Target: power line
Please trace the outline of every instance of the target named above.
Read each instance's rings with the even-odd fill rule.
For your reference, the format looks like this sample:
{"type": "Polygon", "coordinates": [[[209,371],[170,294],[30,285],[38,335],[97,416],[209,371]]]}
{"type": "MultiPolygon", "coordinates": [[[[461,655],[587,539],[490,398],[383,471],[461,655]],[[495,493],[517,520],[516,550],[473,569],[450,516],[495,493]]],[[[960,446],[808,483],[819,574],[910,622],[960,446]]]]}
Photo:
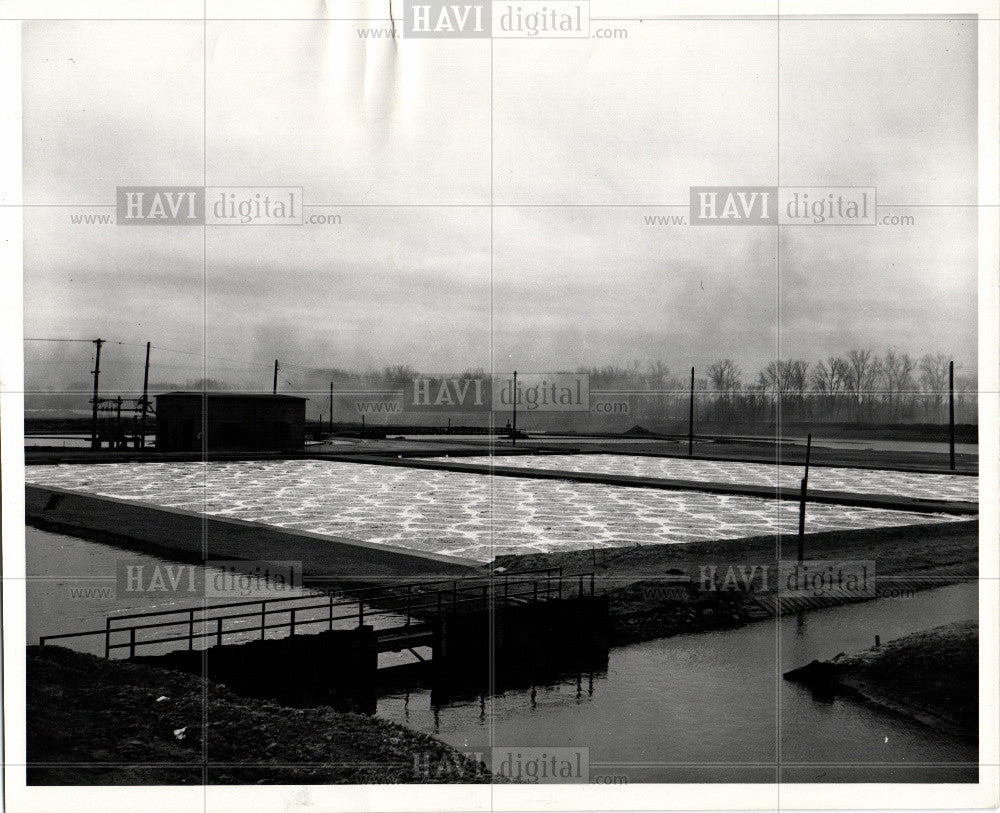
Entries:
{"type": "Polygon", "coordinates": [[[84,342],[90,340],[80,339],[58,338],[47,338],[25,337],[24,341],[56,342],[84,342]]]}
{"type": "MultiPolygon", "coordinates": [[[[59,338],[31,337],[25,337],[23,341],[54,342],[75,342],[92,344],[95,340],[91,339],[59,338]]],[[[124,342],[110,341],[104,341],[103,343],[107,344],[124,345],[129,343],[124,342]]]]}
{"type": "MultiPolygon", "coordinates": [[[[152,349],[164,352],[191,356],[197,358],[225,362],[248,369],[261,369],[270,368],[271,362],[250,362],[229,357],[216,356],[194,351],[183,350],[156,345],[151,345],[152,349]]],[[[25,337],[24,341],[93,343],[92,339],[25,337]]],[[[284,369],[291,369],[303,372],[313,372],[321,368],[283,362],[281,366],[284,369]]],[[[145,347],[145,343],[118,341],[106,341],[105,344],[125,346],[145,347]]]]}

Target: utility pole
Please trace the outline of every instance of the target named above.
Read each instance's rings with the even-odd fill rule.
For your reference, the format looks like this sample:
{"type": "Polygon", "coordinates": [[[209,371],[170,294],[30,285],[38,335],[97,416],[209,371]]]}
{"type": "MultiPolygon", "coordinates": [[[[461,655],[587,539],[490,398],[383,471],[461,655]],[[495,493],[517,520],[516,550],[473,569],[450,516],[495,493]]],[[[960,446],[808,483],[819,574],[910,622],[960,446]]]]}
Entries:
{"type": "Polygon", "coordinates": [[[330,384],[329,405],[329,425],[331,436],[333,432],[333,383],[331,380],[330,384]]]}
{"type": "Polygon", "coordinates": [[[122,398],[120,394],[117,398],[117,407],[115,429],[115,435],[113,441],[114,448],[121,448],[123,435],[121,427],[121,416],[122,398]]]}
{"type": "Polygon", "coordinates": [[[516,369],[513,373],[513,381],[512,404],[513,411],[512,420],[512,446],[516,446],[517,426],[517,381],[517,372],[516,369]]]}
{"type": "Polygon", "coordinates": [[[693,456],[693,432],[694,410],[695,384],[695,368],[691,367],[690,388],[689,417],[689,432],[688,436],[689,444],[689,457],[693,456]]]}
{"type": "Polygon", "coordinates": [[[954,361],[949,361],[949,417],[950,439],[949,443],[950,453],[950,469],[954,471],[956,467],[955,450],[955,421],[954,398],[954,361]]]}
{"type": "Polygon", "coordinates": [[[148,407],[148,387],[151,343],[147,341],[146,348],[141,413],[139,438],[136,444],[137,448],[144,448],[145,444],[147,415],[148,407]]]}
{"type": "Polygon", "coordinates": [[[811,449],[811,432],[807,437],[807,444],[804,475],[800,484],[799,524],[798,533],[798,560],[800,563],[804,561],[804,543],[805,523],[806,501],[811,449]]]}
{"type": "Polygon", "coordinates": [[[95,366],[92,372],[93,378],[92,421],[92,428],[91,449],[100,449],[100,442],[98,436],[98,402],[100,363],[101,347],[105,340],[99,338],[92,341],[96,345],[95,366]]]}
{"type": "Polygon", "coordinates": [[[277,393],[278,372],[279,366],[277,358],[274,363],[273,386],[273,394],[276,395],[277,393]]]}

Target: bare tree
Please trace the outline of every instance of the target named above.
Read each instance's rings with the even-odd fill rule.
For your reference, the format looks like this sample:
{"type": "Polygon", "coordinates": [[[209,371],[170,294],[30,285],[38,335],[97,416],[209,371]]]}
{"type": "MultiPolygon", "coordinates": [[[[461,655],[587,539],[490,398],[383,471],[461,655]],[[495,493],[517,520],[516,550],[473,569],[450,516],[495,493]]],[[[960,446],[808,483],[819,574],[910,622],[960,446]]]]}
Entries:
{"type": "Polygon", "coordinates": [[[956,390],[956,420],[960,423],[976,423],[978,419],[978,376],[974,372],[956,376],[955,386],[956,390]]]}
{"type": "Polygon", "coordinates": [[[730,359],[724,359],[711,364],[708,369],[708,378],[714,390],[728,400],[737,391],[741,388],[741,382],[742,370],[730,359]]]}
{"type": "Polygon", "coordinates": [[[913,386],[912,373],[917,365],[908,354],[898,354],[894,349],[890,348],[886,352],[878,366],[885,393],[885,398],[888,411],[891,415],[897,415],[902,402],[913,386]]]}
{"type": "Polygon", "coordinates": [[[935,417],[939,417],[942,404],[948,391],[949,379],[949,357],[942,353],[924,355],[919,361],[920,381],[924,391],[932,396],[935,417]]]}
{"type": "Polygon", "coordinates": [[[809,363],[803,360],[789,360],[781,363],[784,367],[783,376],[786,382],[786,390],[802,399],[807,388],[808,378],[809,363]]]}
{"type": "Polygon", "coordinates": [[[860,418],[862,409],[874,396],[879,376],[879,362],[870,349],[851,349],[847,355],[847,359],[845,383],[847,392],[853,397],[857,411],[857,417],[860,418]]]}
{"type": "Polygon", "coordinates": [[[716,394],[716,409],[717,417],[721,419],[731,419],[734,415],[734,397],[741,388],[741,369],[730,359],[723,359],[710,365],[707,372],[708,381],[716,394]]]}
{"type": "Polygon", "coordinates": [[[842,358],[830,356],[826,361],[820,361],[814,366],[811,377],[813,389],[817,392],[831,397],[841,395],[845,390],[847,371],[847,362],[842,358]]]}

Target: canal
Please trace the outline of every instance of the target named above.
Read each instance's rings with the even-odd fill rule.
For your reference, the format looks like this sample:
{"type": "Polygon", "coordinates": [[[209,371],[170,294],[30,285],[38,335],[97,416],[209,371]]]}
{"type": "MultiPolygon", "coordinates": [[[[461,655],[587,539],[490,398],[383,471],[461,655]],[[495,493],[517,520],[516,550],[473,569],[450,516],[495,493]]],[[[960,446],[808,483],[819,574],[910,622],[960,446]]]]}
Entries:
{"type": "MultiPolygon", "coordinates": [[[[490,744],[518,747],[570,746],[589,749],[591,773],[629,782],[940,782],[976,782],[977,746],[848,699],[819,700],[807,689],[780,679],[783,672],[812,661],[868,648],[877,634],[885,641],[933,626],[978,617],[976,583],[918,592],[909,596],[838,607],[726,631],[677,636],[611,649],[606,669],[596,672],[564,675],[548,682],[488,693],[446,697],[426,687],[390,691],[378,699],[377,715],[435,735],[463,750],[486,753],[490,744]]],[[[170,608],[177,603],[168,596],[119,597],[114,588],[117,561],[165,562],[86,540],[27,528],[27,642],[37,643],[38,635],[101,628],[108,613],[170,608]]],[[[98,641],[72,647],[97,652],[98,641]]]]}
{"type": "Polygon", "coordinates": [[[810,661],[869,648],[876,633],[885,641],[933,626],[977,617],[977,585],[971,583],[919,592],[906,599],[888,599],[827,609],[774,622],[761,622],[734,630],[673,637],[612,649],[605,673],[574,675],[543,685],[435,703],[428,689],[397,692],[379,699],[378,714],[441,738],[461,749],[488,753],[487,745],[588,747],[592,772],[633,782],[774,782],[779,777],[784,782],[976,782],[977,746],[848,699],[816,700],[809,690],[781,679],[780,674],[810,661]]]}

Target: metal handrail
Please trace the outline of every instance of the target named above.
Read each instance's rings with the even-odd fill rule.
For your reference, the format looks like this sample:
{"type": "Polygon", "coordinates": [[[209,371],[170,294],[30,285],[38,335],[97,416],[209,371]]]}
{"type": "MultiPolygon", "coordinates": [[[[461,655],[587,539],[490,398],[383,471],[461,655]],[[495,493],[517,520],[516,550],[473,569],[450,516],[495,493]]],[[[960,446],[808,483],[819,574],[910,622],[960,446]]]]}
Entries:
{"type": "MultiPolygon", "coordinates": [[[[475,586],[471,584],[459,589],[468,589],[479,586],[484,582],[498,581],[502,577],[490,576],[475,576],[456,579],[441,579],[425,581],[416,581],[394,586],[376,585],[354,588],[349,591],[355,595],[374,591],[388,594],[390,591],[413,587],[425,587],[431,585],[476,582],[475,586]]],[[[259,605],[261,601],[276,602],[299,601],[314,597],[306,596],[292,596],[286,597],[229,602],[213,605],[206,609],[223,609],[233,607],[259,605]]],[[[134,618],[173,614],[179,610],[163,610],[137,613],[117,614],[108,617],[115,620],[125,620],[134,618]]],[[[561,577],[562,567],[554,568],[536,568],[503,575],[504,580],[510,576],[523,577],[536,573],[542,574],[559,573],[561,577]]],[[[345,604],[357,604],[357,598],[341,598],[334,601],[345,604]]]]}
{"type": "MultiPolygon", "coordinates": [[[[325,624],[332,630],[334,621],[358,617],[359,628],[365,623],[365,599],[327,599],[302,606],[269,608],[268,604],[313,600],[312,595],[251,600],[214,605],[108,616],[105,629],[43,636],[38,641],[43,646],[47,641],[101,635],[105,637],[105,658],[114,649],[128,648],[132,657],[137,647],[163,643],[187,641],[191,651],[195,640],[214,637],[220,646],[225,635],[259,632],[263,640],[268,629],[289,629],[293,636],[297,627],[325,624]],[[142,640],[137,640],[136,631],[179,626],[187,625],[187,634],[142,640]],[[115,627],[112,622],[135,619],[160,617],[183,614],[184,618],[145,624],[133,624],[115,627]],[[262,622],[258,625],[224,629],[224,621],[259,617],[262,622]],[[325,617],[303,620],[296,618],[297,613],[319,609],[329,610],[325,617]],[[218,611],[251,606],[260,608],[251,612],[209,615],[218,611]],[[289,613],[288,621],[274,624],[267,624],[267,615],[289,613]],[[112,636],[128,632],[129,642],[112,642],[112,636]],[[352,607],[351,613],[334,615],[335,607],[352,607]],[[205,630],[206,625],[215,622],[215,630],[205,630]],[[195,633],[196,623],[203,631],[195,633]]],[[[381,591],[381,597],[406,602],[402,625],[394,629],[412,629],[417,611],[435,608],[437,613],[471,603],[480,603],[485,607],[492,597],[497,600],[499,577],[492,576],[415,582],[390,587],[374,586],[356,592],[381,591]],[[444,600],[445,591],[423,592],[412,589],[441,584],[450,585],[449,598],[444,600]],[[477,591],[475,596],[458,596],[472,590],[477,591]]],[[[584,578],[589,577],[590,596],[594,594],[594,573],[564,574],[560,568],[535,569],[504,575],[502,599],[506,605],[511,599],[530,597],[536,603],[541,595],[547,601],[554,597],[563,598],[563,580],[579,579],[578,596],[584,596],[584,578]],[[533,574],[545,574],[544,588],[539,589],[540,578],[529,578],[533,574]]],[[[368,609],[368,618],[389,615],[400,615],[402,608],[390,606],[382,609],[368,609]]]]}

